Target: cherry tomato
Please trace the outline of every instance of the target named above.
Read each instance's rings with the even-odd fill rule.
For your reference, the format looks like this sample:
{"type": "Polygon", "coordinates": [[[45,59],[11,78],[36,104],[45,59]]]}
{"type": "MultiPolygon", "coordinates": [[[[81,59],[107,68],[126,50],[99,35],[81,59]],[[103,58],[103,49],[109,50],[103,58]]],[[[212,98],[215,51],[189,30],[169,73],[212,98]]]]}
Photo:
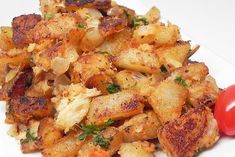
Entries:
{"type": "Polygon", "coordinates": [[[229,87],[225,89],[224,89],[218,97],[215,108],[215,112],[214,113],[220,129],[221,129],[221,131],[227,135],[234,136],[235,134],[235,85],[233,85],[229,87]]]}

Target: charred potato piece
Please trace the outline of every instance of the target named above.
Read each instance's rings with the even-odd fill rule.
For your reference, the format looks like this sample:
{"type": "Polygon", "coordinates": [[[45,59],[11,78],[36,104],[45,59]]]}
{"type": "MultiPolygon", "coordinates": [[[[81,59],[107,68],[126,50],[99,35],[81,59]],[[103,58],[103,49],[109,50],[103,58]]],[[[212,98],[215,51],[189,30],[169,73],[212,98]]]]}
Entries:
{"type": "Polygon", "coordinates": [[[143,112],[144,105],[142,102],[143,98],[140,95],[133,91],[123,91],[118,93],[105,96],[103,96],[97,97],[93,99],[90,105],[90,108],[87,117],[87,123],[94,123],[98,125],[100,125],[104,124],[106,120],[110,118],[114,120],[125,119],[125,118],[133,116],[143,112]]]}
{"type": "Polygon", "coordinates": [[[13,33],[13,40],[15,45],[18,46],[23,47],[30,43],[31,42],[27,35],[31,29],[32,30],[41,20],[41,16],[36,14],[30,14],[28,15],[23,15],[14,18],[12,23],[13,33]]]}
{"type": "Polygon", "coordinates": [[[85,143],[85,140],[82,141],[77,139],[77,136],[73,134],[68,134],[70,135],[67,135],[58,141],[58,142],[51,146],[43,150],[42,153],[44,157],[76,157],[83,144],[85,143]]]}
{"type": "Polygon", "coordinates": [[[9,114],[12,114],[15,122],[26,124],[32,119],[41,119],[45,117],[50,116],[53,114],[53,107],[49,100],[45,98],[41,98],[27,97],[22,96],[20,97],[16,97],[11,99],[9,105],[9,114]]]}
{"type": "Polygon", "coordinates": [[[164,81],[159,84],[159,85],[151,95],[149,98],[149,101],[154,110],[154,111],[158,116],[158,117],[162,124],[171,121],[180,117],[181,115],[182,110],[187,98],[188,94],[188,90],[180,85],[175,83],[176,82],[168,81],[164,81]]]}
{"type": "Polygon", "coordinates": [[[198,150],[204,148],[208,148],[214,145],[215,143],[219,138],[219,131],[216,120],[214,119],[213,115],[210,110],[210,109],[204,106],[201,106],[201,107],[190,110],[190,111],[178,119],[167,124],[159,131],[159,135],[158,138],[160,143],[163,147],[164,151],[173,157],[192,157],[196,154],[198,150]]]}
{"type": "Polygon", "coordinates": [[[40,148],[41,149],[45,149],[51,146],[56,143],[58,143],[56,142],[64,136],[63,131],[59,129],[55,126],[55,123],[53,119],[51,118],[45,118],[41,120],[40,123],[38,131],[38,144],[40,148]]]}
{"type": "Polygon", "coordinates": [[[214,105],[216,101],[219,94],[219,89],[216,84],[215,80],[210,76],[208,76],[204,81],[193,84],[192,86],[188,88],[189,90],[189,96],[188,100],[190,104],[194,107],[200,106],[203,105],[210,107],[214,105]]]}
{"type": "Polygon", "coordinates": [[[132,48],[122,52],[114,57],[113,61],[115,66],[122,68],[136,71],[146,73],[151,73],[149,74],[155,73],[159,73],[160,66],[156,55],[152,53],[140,51],[140,50],[132,48]]]}
{"type": "Polygon", "coordinates": [[[157,138],[157,133],[161,126],[156,114],[152,111],[150,111],[145,113],[137,115],[128,120],[124,122],[125,123],[118,128],[123,131],[124,135],[124,138],[125,142],[143,141],[146,140],[157,138]]]}
{"type": "Polygon", "coordinates": [[[14,48],[13,35],[13,33],[12,28],[8,27],[0,27],[0,49],[5,50],[3,51],[7,51],[14,48]]]}

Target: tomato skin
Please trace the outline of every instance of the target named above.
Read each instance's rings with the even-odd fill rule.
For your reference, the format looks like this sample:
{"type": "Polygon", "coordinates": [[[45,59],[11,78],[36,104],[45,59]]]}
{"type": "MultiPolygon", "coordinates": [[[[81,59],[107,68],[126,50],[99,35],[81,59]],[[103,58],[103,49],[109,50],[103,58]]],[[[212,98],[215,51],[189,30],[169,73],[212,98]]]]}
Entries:
{"type": "Polygon", "coordinates": [[[219,127],[223,133],[230,136],[234,136],[235,134],[235,85],[233,85],[229,87],[225,89],[224,89],[218,97],[215,108],[215,112],[214,112],[216,120],[217,120],[219,127]]]}

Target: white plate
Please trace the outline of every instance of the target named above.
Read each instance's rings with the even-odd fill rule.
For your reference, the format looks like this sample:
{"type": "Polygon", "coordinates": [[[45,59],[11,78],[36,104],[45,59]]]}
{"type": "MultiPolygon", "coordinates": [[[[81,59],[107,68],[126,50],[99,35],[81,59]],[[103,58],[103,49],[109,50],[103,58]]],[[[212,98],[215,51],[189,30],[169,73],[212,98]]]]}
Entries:
{"type": "MultiPolygon", "coordinates": [[[[235,67],[225,61],[213,53],[209,50],[202,46],[196,55],[191,58],[195,60],[207,63],[206,64],[210,70],[210,74],[215,78],[219,86],[223,88],[230,85],[235,83],[235,67]]],[[[4,123],[5,115],[5,107],[4,102],[0,102],[0,157],[37,157],[41,156],[39,153],[23,155],[20,150],[19,142],[15,141],[15,140],[7,135],[7,133],[9,126],[4,123]]],[[[0,7],[0,17],[2,17],[0,23],[1,25],[5,25],[10,24],[11,19],[15,16],[25,13],[30,13],[34,12],[38,13],[38,2],[34,1],[26,0],[24,1],[13,0],[4,2],[4,7],[2,4],[0,7]],[[7,11],[9,7],[14,8],[11,12],[7,11]]],[[[235,157],[235,138],[222,137],[216,145],[216,146],[212,148],[201,153],[198,157],[235,157]]],[[[127,0],[115,0],[122,4],[130,7],[136,10],[140,14],[144,14],[149,8],[145,7],[141,1],[133,0],[125,1],[127,0]]],[[[183,35],[183,39],[193,41],[193,39],[183,35]]],[[[154,0],[148,0],[148,7],[150,3],[154,4],[154,0]]],[[[158,153],[158,157],[165,157],[165,155],[161,153],[158,153]]]]}

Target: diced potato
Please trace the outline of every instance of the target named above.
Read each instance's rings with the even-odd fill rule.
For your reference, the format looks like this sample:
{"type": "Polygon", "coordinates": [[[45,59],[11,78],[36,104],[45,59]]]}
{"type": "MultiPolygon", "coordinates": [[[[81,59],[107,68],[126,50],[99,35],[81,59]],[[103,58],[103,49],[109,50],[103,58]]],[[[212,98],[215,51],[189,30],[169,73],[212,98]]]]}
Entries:
{"type": "Polygon", "coordinates": [[[114,120],[124,119],[141,113],[143,112],[144,105],[142,102],[142,98],[140,95],[133,91],[123,91],[118,93],[105,96],[100,96],[93,99],[90,105],[90,108],[87,117],[87,122],[88,124],[93,123],[100,125],[104,124],[106,120],[110,118],[114,120]]]}
{"type": "Polygon", "coordinates": [[[137,49],[132,48],[122,52],[115,57],[114,59],[114,63],[117,67],[127,69],[145,73],[151,73],[149,74],[155,73],[159,73],[160,66],[156,55],[153,53],[144,52],[137,49]]]}
{"type": "Polygon", "coordinates": [[[69,134],[61,139],[55,144],[43,150],[42,153],[44,157],[76,157],[83,144],[87,141],[85,140],[78,140],[77,136],[72,134],[69,134]]]}
{"type": "Polygon", "coordinates": [[[204,81],[193,84],[192,86],[188,88],[189,90],[189,103],[194,107],[200,106],[201,105],[205,105],[209,107],[213,106],[215,103],[217,99],[219,93],[219,89],[216,84],[215,79],[210,76],[208,76],[204,81]]]}
{"type": "Polygon", "coordinates": [[[14,48],[14,44],[12,38],[13,40],[13,33],[12,28],[8,27],[0,27],[0,49],[5,50],[3,51],[7,51],[14,48]]]}
{"type": "Polygon", "coordinates": [[[54,120],[51,118],[44,118],[44,119],[40,121],[40,123],[38,131],[38,140],[39,140],[38,144],[40,148],[41,149],[45,149],[56,143],[57,143],[57,141],[63,137],[63,131],[59,130],[61,129],[56,128],[54,120]]]}
{"type": "Polygon", "coordinates": [[[157,7],[153,7],[146,13],[145,17],[146,17],[148,22],[152,23],[156,23],[160,18],[160,12],[158,8],[157,7]]]}
{"type": "Polygon", "coordinates": [[[26,153],[24,154],[29,153],[37,152],[39,150],[38,147],[38,146],[35,141],[30,141],[26,143],[22,143],[21,141],[21,149],[22,153],[26,153]]]}
{"type": "Polygon", "coordinates": [[[52,15],[62,11],[65,10],[64,5],[64,3],[60,0],[55,1],[49,0],[40,0],[40,10],[44,16],[44,17],[48,14],[52,14],[52,15]]]}
{"type": "Polygon", "coordinates": [[[182,67],[184,62],[187,58],[188,54],[190,50],[190,43],[188,42],[180,42],[182,41],[178,42],[175,45],[171,46],[163,47],[156,50],[156,52],[159,58],[161,65],[165,65],[171,69],[169,70],[172,70],[179,67],[182,67]]]}
{"type": "Polygon", "coordinates": [[[147,150],[146,144],[147,142],[146,143],[142,142],[134,142],[132,143],[126,143],[122,144],[120,149],[119,152],[120,156],[123,157],[154,157],[154,155],[152,151],[147,150]]]}
{"type": "Polygon", "coordinates": [[[151,95],[149,98],[149,101],[154,110],[162,124],[173,120],[180,117],[181,115],[182,110],[187,98],[188,94],[188,90],[180,85],[175,83],[176,82],[168,81],[164,81],[159,84],[159,85],[151,95]]]}
{"type": "Polygon", "coordinates": [[[171,80],[174,81],[177,77],[181,77],[186,82],[187,86],[190,86],[195,82],[199,81],[204,80],[207,75],[208,75],[209,71],[206,65],[202,63],[196,63],[194,64],[190,64],[183,67],[177,69],[173,71],[169,77],[168,76],[167,80],[171,80]]]}
{"type": "Polygon", "coordinates": [[[20,54],[12,57],[6,56],[1,56],[0,59],[0,66],[5,65],[3,64],[8,64],[14,66],[25,65],[29,63],[30,58],[28,53],[22,53],[20,54]]]}
{"type": "Polygon", "coordinates": [[[124,138],[125,142],[130,142],[147,140],[157,138],[157,133],[161,125],[158,119],[156,114],[152,111],[148,111],[148,112],[141,114],[135,116],[128,120],[122,125],[118,128],[124,132],[124,138]]]}

